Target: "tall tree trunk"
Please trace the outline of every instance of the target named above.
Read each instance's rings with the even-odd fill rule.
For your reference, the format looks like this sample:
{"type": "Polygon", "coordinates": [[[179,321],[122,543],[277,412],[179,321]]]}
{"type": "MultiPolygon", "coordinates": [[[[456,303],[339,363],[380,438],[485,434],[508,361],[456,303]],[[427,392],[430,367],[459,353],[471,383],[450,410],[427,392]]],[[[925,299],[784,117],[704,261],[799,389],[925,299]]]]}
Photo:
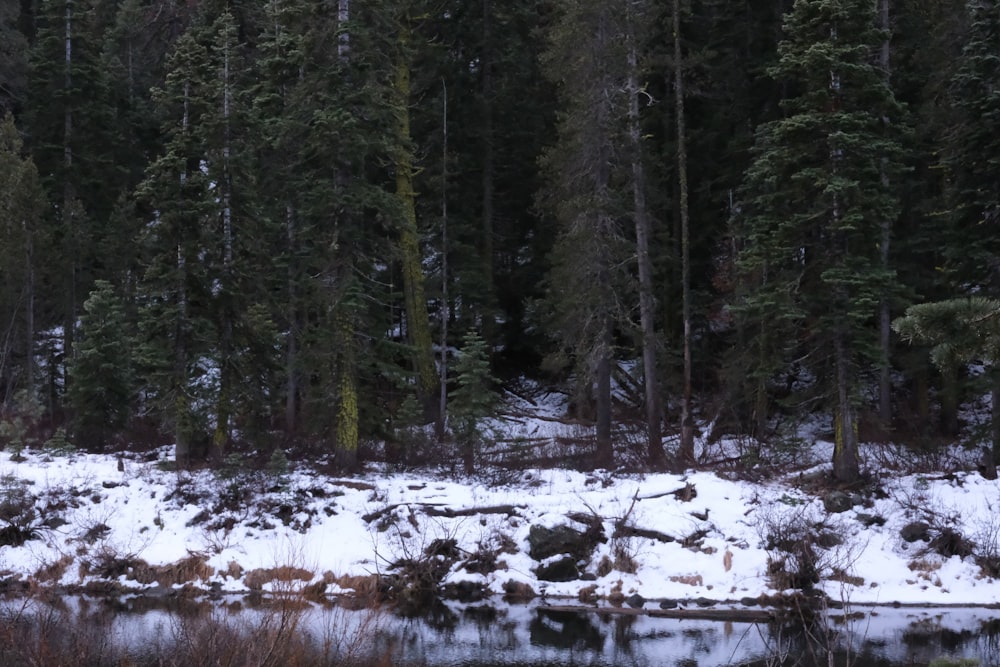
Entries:
{"type": "Polygon", "coordinates": [[[645,199],[646,182],[643,161],[639,107],[638,60],[634,26],[635,18],[632,14],[630,1],[628,7],[627,39],[628,43],[628,134],[631,151],[633,203],[635,225],[639,286],[640,321],[642,333],[642,349],[648,457],[652,468],[661,469],[666,465],[666,455],[663,447],[661,425],[662,413],[656,355],[655,306],[653,294],[653,272],[649,249],[651,233],[651,223],[645,199]]]}
{"type": "MultiPolygon", "coordinates": [[[[188,357],[187,343],[189,333],[186,264],[186,259],[181,241],[178,241],[176,258],[177,280],[175,287],[178,316],[175,325],[173,371],[173,413],[175,444],[175,466],[180,470],[190,465],[192,455],[190,401],[188,393],[188,379],[187,375],[188,357]]],[[[182,124],[182,131],[187,133],[190,122],[190,109],[189,105],[190,83],[186,81],[184,85],[182,124]]],[[[178,177],[182,186],[187,182],[187,171],[185,166],[178,177]]]]}
{"type": "Polygon", "coordinates": [[[26,220],[23,225],[26,236],[25,251],[26,272],[25,285],[26,298],[25,303],[25,352],[26,386],[29,396],[35,396],[35,382],[36,370],[34,354],[34,346],[35,324],[34,320],[35,302],[35,282],[34,249],[33,226],[26,220]]]}
{"type": "Polygon", "coordinates": [[[611,323],[610,318],[606,318],[605,325],[605,339],[597,361],[596,374],[596,454],[595,467],[609,469],[614,466],[614,453],[612,439],[612,417],[611,378],[612,360],[611,356],[612,340],[611,323]]]}
{"type": "MultiPolygon", "coordinates": [[[[482,257],[487,293],[492,298],[494,291],[494,185],[495,173],[493,133],[494,135],[493,62],[492,29],[492,0],[483,0],[483,36],[481,92],[482,104],[481,111],[482,161],[482,257]]],[[[491,313],[485,325],[486,330],[492,329],[493,317],[491,313]]],[[[490,342],[490,331],[484,337],[490,342]]]]}
{"type": "Polygon", "coordinates": [[[233,269],[233,249],[234,245],[231,202],[232,194],[232,181],[230,172],[231,142],[230,116],[231,112],[230,55],[229,35],[227,31],[225,38],[222,80],[223,90],[222,111],[224,127],[222,177],[220,184],[222,204],[222,249],[223,261],[220,293],[222,300],[220,312],[222,318],[219,345],[220,383],[217,397],[216,426],[212,440],[211,459],[220,463],[226,454],[231,434],[230,426],[234,377],[234,347],[233,343],[234,311],[232,302],[235,292],[233,269]]]}
{"type": "MultiPolygon", "coordinates": [[[[67,365],[72,358],[74,350],[74,333],[76,318],[76,293],[78,265],[78,255],[74,247],[76,234],[76,224],[74,220],[75,208],[75,192],[71,178],[74,159],[72,147],[73,129],[73,109],[71,104],[73,48],[73,23],[72,0],[68,0],[66,6],[64,32],[64,80],[66,103],[64,111],[63,162],[64,171],[63,179],[63,204],[61,214],[66,236],[68,240],[69,274],[68,304],[64,326],[64,359],[67,365]]],[[[65,376],[68,383],[69,374],[65,376]]]]}
{"type": "Polygon", "coordinates": [[[958,434],[959,428],[959,420],[958,413],[960,398],[959,370],[954,364],[941,370],[942,380],[940,422],[940,429],[945,436],[954,436],[958,434]]]}
{"type": "Polygon", "coordinates": [[[448,293],[448,217],[447,196],[448,174],[448,101],[446,84],[442,78],[442,172],[441,213],[442,217],[441,248],[442,261],[441,278],[442,301],[440,315],[440,350],[439,403],[436,424],[436,436],[439,441],[444,439],[447,417],[448,329],[450,309],[448,293]]]}
{"type": "Polygon", "coordinates": [[[418,398],[422,405],[425,419],[435,419],[437,376],[434,366],[433,345],[426,302],[415,205],[415,194],[413,184],[413,155],[409,145],[411,140],[409,107],[410,89],[410,59],[409,52],[410,29],[407,17],[401,17],[397,59],[394,76],[397,133],[395,155],[396,191],[403,215],[400,227],[400,246],[407,330],[413,349],[418,398]]]}
{"type": "Polygon", "coordinates": [[[673,0],[674,71],[675,109],[677,137],[677,160],[679,195],[679,211],[681,223],[682,304],[683,336],[683,391],[681,415],[681,439],[678,457],[684,466],[694,463],[694,427],[692,411],[691,307],[690,278],[689,198],[687,176],[687,153],[685,123],[683,72],[680,25],[680,0],[673,0]]]}
{"type": "MultiPolygon", "coordinates": [[[[353,471],[357,468],[360,422],[358,395],[358,364],[356,307],[353,288],[354,272],[354,249],[348,242],[341,246],[343,257],[339,264],[339,273],[335,281],[341,291],[340,301],[335,313],[338,347],[337,381],[336,458],[340,467],[346,471],[353,471]]],[[[346,66],[350,56],[350,35],[347,23],[350,17],[349,0],[338,0],[338,59],[346,66]]],[[[340,187],[345,187],[350,177],[347,169],[341,166],[336,174],[340,187]]],[[[411,195],[409,206],[412,211],[412,181],[408,191],[411,195]]],[[[408,108],[404,108],[407,115],[406,129],[408,137],[408,108]]]]}
{"type": "MultiPolygon", "coordinates": [[[[879,420],[884,431],[891,429],[893,420],[891,370],[891,307],[889,295],[884,293],[879,304],[879,343],[880,347],[879,372],[879,420]]],[[[886,36],[881,46],[880,63],[887,81],[890,76],[890,47],[888,33],[890,27],[889,18],[889,0],[879,0],[879,26],[886,31],[886,36]]],[[[886,219],[881,224],[881,238],[880,257],[883,269],[889,270],[892,221],[886,219]]],[[[887,160],[883,158],[881,168],[882,185],[888,188],[889,179],[886,167],[887,160]]],[[[888,127],[889,118],[884,118],[883,123],[888,127]]]]}
{"type": "Polygon", "coordinates": [[[287,204],[285,212],[286,224],[286,235],[289,258],[287,270],[287,294],[288,298],[287,311],[288,330],[286,344],[286,362],[285,430],[288,435],[294,435],[297,427],[299,382],[298,363],[298,327],[296,273],[295,258],[297,254],[296,243],[295,212],[291,204],[287,204]]]}
{"type": "Polygon", "coordinates": [[[173,369],[174,381],[173,413],[175,442],[175,463],[178,470],[186,467],[191,463],[192,453],[191,430],[191,406],[188,391],[188,379],[187,375],[188,359],[187,341],[189,333],[188,312],[188,302],[186,296],[186,263],[182,248],[178,245],[177,254],[177,286],[178,317],[175,324],[173,369]]]}
{"type": "Polygon", "coordinates": [[[348,261],[341,269],[338,282],[344,289],[335,314],[335,325],[338,344],[337,383],[336,459],[339,466],[346,471],[352,471],[357,468],[359,436],[359,413],[357,375],[357,348],[356,325],[354,314],[354,304],[349,283],[353,278],[353,265],[348,261]]]}
{"type": "Polygon", "coordinates": [[[839,332],[835,335],[834,347],[837,396],[837,402],[835,418],[835,438],[833,458],[833,475],[836,480],[845,483],[854,483],[860,478],[858,447],[857,421],[851,396],[850,369],[850,361],[846,342],[843,333],[839,332]]]}

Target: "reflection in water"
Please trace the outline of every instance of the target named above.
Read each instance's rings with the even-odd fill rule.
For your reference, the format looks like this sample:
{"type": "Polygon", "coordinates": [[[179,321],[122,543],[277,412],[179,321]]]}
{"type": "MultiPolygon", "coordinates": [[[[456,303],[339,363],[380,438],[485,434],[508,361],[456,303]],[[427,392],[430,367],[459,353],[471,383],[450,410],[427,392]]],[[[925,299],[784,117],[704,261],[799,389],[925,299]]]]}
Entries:
{"type": "Polygon", "coordinates": [[[352,610],[333,604],[307,603],[299,598],[236,598],[224,601],[132,597],[120,599],[56,597],[49,600],[13,599],[0,602],[0,661],[1,665],[60,664],[110,665],[213,664],[238,655],[237,664],[284,665],[388,665],[470,667],[530,665],[617,667],[633,665],[787,667],[845,666],[864,667],[924,666],[941,656],[978,658],[983,665],[1000,664],[1000,612],[982,609],[872,609],[856,615],[820,616],[807,623],[789,620],[760,623],[668,619],[598,610],[583,613],[529,606],[454,605],[438,602],[427,606],[422,615],[405,617],[371,610],[352,610]]]}

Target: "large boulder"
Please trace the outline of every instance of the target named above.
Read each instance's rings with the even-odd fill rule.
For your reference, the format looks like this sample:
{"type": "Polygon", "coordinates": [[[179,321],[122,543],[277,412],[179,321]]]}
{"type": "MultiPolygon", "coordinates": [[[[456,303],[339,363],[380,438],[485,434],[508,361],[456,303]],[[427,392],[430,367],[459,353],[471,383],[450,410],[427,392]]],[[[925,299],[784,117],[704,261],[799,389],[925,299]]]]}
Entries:
{"type": "Polygon", "coordinates": [[[543,564],[535,570],[535,574],[538,579],[543,581],[560,582],[574,581],[580,578],[580,572],[574,559],[568,555],[543,564]]]}
{"type": "Polygon", "coordinates": [[[926,541],[930,539],[929,533],[930,527],[926,522],[920,521],[914,521],[902,527],[899,534],[904,541],[911,543],[919,540],[926,541]]]}
{"type": "Polygon", "coordinates": [[[530,528],[528,537],[529,551],[529,556],[535,560],[541,561],[556,555],[565,554],[570,556],[576,561],[589,561],[597,544],[605,539],[601,527],[590,526],[586,531],[577,530],[567,525],[561,525],[550,528],[534,525],[530,528]]]}

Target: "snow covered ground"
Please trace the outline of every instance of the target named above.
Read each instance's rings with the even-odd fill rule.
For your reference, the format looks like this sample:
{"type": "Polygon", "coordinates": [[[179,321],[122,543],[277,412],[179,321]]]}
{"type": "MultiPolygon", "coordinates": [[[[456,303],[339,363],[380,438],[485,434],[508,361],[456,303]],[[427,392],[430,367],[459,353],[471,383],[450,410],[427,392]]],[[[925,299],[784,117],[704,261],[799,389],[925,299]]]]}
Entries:
{"type": "MultiPolygon", "coordinates": [[[[827,490],[819,482],[829,444],[819,441],[794,471],[751,483],[708,471],[692,471],[685,475],[590,473],[556,469],[529,469],[497,486],[489,476],[467,478],[438,472],[394,472],[374,467],[353,478],[332,478],[294,463],[289,471],[172,472],[167,464],[172,453],[167,447],[154,456],[75,454],[60,456],[34,450],[19,462],[0,452],[0,536],[31,537],[23,542],[0,547],[0,581],[73,589],[110,581],[125,589],[163,592],[186,581],[213,592],[241,592],[325,583],[328,594],[359,587],[368,575],[391,573],[402,560],[423,560],[435,540],[453,540],[457,550],[442,583],[471,582],[498,596],[519,582],[544,598],[596,599],[603,604],[639,593],[651,609],[660,600],[694,601],[699,598],[732,602],[778,594],[791,579],[773,575],[779,561],[794,576],[805,558],[829,599],[857,604],[1000,605],[1000,583],[991,565],[1000,565],[1000,518],[994,510],[1000,499],[1000,485],[973,472],[907,474],[875,467],[876,447],[864,448],[876,480],[849,500],[850,510],[830,513],[823,504],[827,490]],[[530,557],[528,538],[532,526],[553,527],[601,527],[603,535],[590,557],[579,560],[581,579],[557,582],[539,580],[536,572],[542,563],[530,557]],[[900,529],[918,520],[927,523],[929,541],[904,541],[900,529]],[[487,559],[493,569],[470,566],[487,559]]],[[[538,432],[543,421],[520,425],[538,432]]]]}

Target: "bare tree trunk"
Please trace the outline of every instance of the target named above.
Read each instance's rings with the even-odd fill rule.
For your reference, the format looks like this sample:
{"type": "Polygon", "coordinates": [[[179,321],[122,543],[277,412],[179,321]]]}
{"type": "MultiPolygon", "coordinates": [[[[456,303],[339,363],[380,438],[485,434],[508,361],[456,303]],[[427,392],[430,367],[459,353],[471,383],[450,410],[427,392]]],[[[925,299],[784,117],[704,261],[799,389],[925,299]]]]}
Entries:
{"type": "MultiPolygon", "coordinates": [[[[884,431],[891,429],[893,420],[891,370],[891,307],[889,295],[885,293],[880,300],[879,309],[880,372],[879,377],[879,420],[884,431]]],[[[880,257],[883,269],[889,270],[890,250],[892,224],[890,220],[884,220],[881,225],[881,238],[880,257]]],[[[881,46],[880,61],[887,82],[890,75],[890,47],[888,34],[881,46]]],[[[880,27],[889,33],[889,0],[879,0],[880,27]]],[[[881,168],[882,185],[888,189],[889,181],[886,165],[887,160],[883,158],[881,168]]],[[[889,119],[884,119],[887,127],[889,119]]]]}
{"type": "Polygon", "coordinates": [[[483,56],[481,85],[482,109],[483,164],[482,169],[482,222],[483,244],[482,252],[488,289],[488,293],[492,294],[493,283],[494,221],[494,157],[493,134],[494,130],[492,60],[493,56],[492,43],[492,0],[483,0],[483,56]]]}
{"type": "Polygon", "coordinates": [[[857,420],[851,394],[849,360],[843,334],[839,331],[834,338],[835,369],[837,380],[837,404],[835,418],[835,444],[833,456],[833,475],[836,480],[845,483],[854,483],[860,478],[858,447],[857,420]]]}
{"type": "MultiPolygon", "coordinates": [[[[66,6],[64,32],[64,82],[67,102],[64,112],[64,132],[63,155],[64,169],[62,218],[69,244],[74,244],[76,233],[74,217],[75,213],[75,193],[71,179],[71,174],[74,160],[72,147],[73,127],[73,111],[70,101],[69,91],[73,89],[71,72],[73,53],[72,45],[73,33],[73,23],[72,0],[68,0],[66,6]]],[[[78,255],[73,247],[67,248],[70,259],[69,276],[69,301],[64,328],[64,361],[68,364],[74,354],[74,334],[76,315],[76,289],[78,266],[78,255]]],[[[68,372],[65,381],[70,381],[68,372]]]]}
{"type": "Polygon", "coordinates": [[[224,44],[222,81],[223,91],[222,107],[223,125],[223,172],[220,184],[221,189],[223,262],[220,293],[222,298],[221,311],[222,318],[219,345],[219,388],[217,397],[216,426],[212,440],[211,459],[220,463],[225,456],[231,435],[232,390],[234,382],[233,320],[234,316],[231,300],[234,289],[232,265],[233,261],[232,186],[230,171],[231,145],[231,127],[230,123],[231,105],[230,60],[231,43],[227,24],[224,44]]]}
{"type": "Polygon", "coordinates": [[[628,5],[627,39],[628,43],[628,80],[627,85],[629,98],[628,119],[628,134],[631,151],[633,200],[639,285],[640,320],[642,335],[642,348],[648,458],[653,469],[662,469],[666,463],[666,456],[663,448],[661,427],[662,413],[657,365],[657,343],[655,327],[655,305],[653,293],[653,272],[649,249],[651,233],[651,223],[645,199],[645,173],[642,158],[642,148],[639,106],[638,60],[631,1],[628,5]]]}
{"type": "MultiPolygon", "coordinates": [[[[177,270],[176,297],[178,313],[174,334],[173,405],[173,412],[175,444],[175,465],[178,471],[188,466],[191,462],[190,401],[188,394],[187,377],[188,355],[187,344],[188,328],[188,302],[186,292],[186,259],[182,245],[178,241],[176,262],[177,270]]],[[[190,82],[185,82],[183,100],[182,131],[187,132],[190,124],[189,106],[190,82]]],[[[186,166],[179,175],[180,184],[185,184],[187,180],[186,166]]]]}
{"type": "Polygon", "coordinates": [[[596,376],[596,467],[607,469],[613,468],[614,463],[614,453],[611,435],[612,431],[611,371],[612,366],[611,351],[611,324],[609,319],[605,324],[605,339],[597,361],[596,376]]]}
{"type": "Polygon", "coordinates": [[[396,192],[403,214],[400,229],[400,243],[407,330],[414,352],[414,361],[418,386],[418,397],[424,410],[424,417],[434,419],[436,411],[436,392],[437,374],[434,366],[433,347],[424,288],[424,283],[415,206],[415,194],[413,184],[413,157],[408,144],[411,138],[409,104],[411,86],[410,81],[409,43],[410,35],[409,19],[405,16],[400,19],[397,58],[394,77],[397,139],[395,152],[396,192]]]}
{"type": "Polygon", "coordinates": [[[34,353],[34,346],[35,324],[34,320],[35,300],[35,279],[33,227],[24,221],[23,225],[26,236],[25,252],[26,270],[25,289],[26,293],[25,314],[25,350],[26,388],[30,396],[34,396],[36,371],[34,353]]]}
{"type": "Polygon", "coordinates": [[[694,462],[694,427],[692,411],[691,307],[690,278],[689,198],[687,176],[687,165],[683,73],[683,64],[680,31],[680,0],[674,0],[673,5],[675,104],[677,139],[677,161],[679,193],[679,209],[681,223],[682,285],[683,353],[683,392],[681,416],[681,439],[678,457],[683,465],[688,465],[694,462]]]}
{"type": "Polygon", "coordinates": [[[442,221],[442,231],[441,248],[442,260],[441,279],[442,299],[440,315],[441,326],[440,339],[440,350],[439,405],[436,426],[436,437],[440,442],[444,439],[447,417],[448,327],[450,308],[448,296],[448,219],[447,196],[448,170],[448,104],[446,84],[442,78],[442,191],[441,195],[442,221]]]}
{"type": "Polygon", "coordinates": [[[288,310],[287,311],[288,327],[286,353],[286,377],[285,420],[286,432],[290,435],[295,433],[297,425],[298,401],[298,321],[296,309],[297,295],[294,259],[296,252],[296,236],[294,210],[291,204],[286,204],[286,234],[290,260],[287,269],[288,310]]]}
{"type": "MultiPolygon", "coordinates": [[[[338,382],[336,432],[336,459],[341,468],[347,471],[355,470],[358,463],[360,420],[358,397],[357,320],[351,296],[354,273],[354,249],[345,244],[342,248],[343,256],[339,263],[339,274],[335,281],[341,291],[341,301],[335,314],[336,329],[339,340],[337,375],[338,382]]],[[[350,56],[349,0],[338,0],[338,57],[342,65],[347,65],[350,56]]],[[[348,183],[349,175],[346,169],[342,167],[338,170],[337,178],[341,185],[348,183]]],[[[408,108],[403,107],[406,115],[408,134],[408,108]]],[[[426,319],[426,304],[423,313],[426,319]]],[[[412,182],[408,192],[412,193],[412,182]]],[[[415,232],[415,215],[413,218],[415,232]]]]}

